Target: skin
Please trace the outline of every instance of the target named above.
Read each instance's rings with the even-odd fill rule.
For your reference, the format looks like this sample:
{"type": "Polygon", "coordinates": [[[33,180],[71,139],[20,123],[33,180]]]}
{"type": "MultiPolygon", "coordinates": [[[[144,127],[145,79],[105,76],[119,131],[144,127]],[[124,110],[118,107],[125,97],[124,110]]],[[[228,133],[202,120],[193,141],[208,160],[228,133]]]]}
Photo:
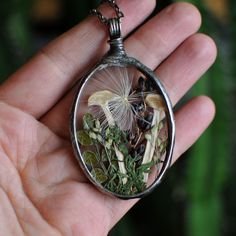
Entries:
{"type": "MultiPolygon", "coordinates": [[[[69,138],[68,118],[73,92],[72,86],[76,79],[97,62],[107,49],[107,35],[105,27],[101,25],[95,17],[89,17],[81,23],[48,45],[0,86],[0,218],[0,236],[43,235],[78,235],[82,236],[93,235],[105,235],[138,200],[122,201],[105,195],[96,190],[87,180],[82,173],[73,155],[69,138]]],[[[153,69],[159,75],[169,94],[174,105],[212,64],[216,56],[216,48],[212,39],[205,35],[196,33],[201,23],[201,18],[197,9],[192,5],[185,3],[178,3],[168,7],[150,20],[126,39],[125,46],[129,55],[135,57],[153,69]]],[[[194,98],[177,111],[175,115],[177,130],[174,162],[195,142],[212,121],[215,113],[214,103],[207,97],[201,96],[194,98]]],[[[155,4],[155,0],[136,0],[128,1],[117,1],[127,17],[123,19],[123,31],[125,36],[135,28],[151,13],[155,4]]],[[[109,16],[111,11],[104,7],[104,11],[109,16]]]]}

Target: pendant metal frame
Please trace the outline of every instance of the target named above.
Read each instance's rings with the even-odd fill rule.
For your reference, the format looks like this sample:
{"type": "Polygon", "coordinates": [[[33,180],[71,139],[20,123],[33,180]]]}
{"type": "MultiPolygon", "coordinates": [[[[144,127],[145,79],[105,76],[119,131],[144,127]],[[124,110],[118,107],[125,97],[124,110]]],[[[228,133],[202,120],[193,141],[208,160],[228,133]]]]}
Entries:
{"type": "Polygon", "coordinates": [[[77,90],[71,113],[71,132],[72,142],[74,150],[76,157],[79,162],[81,167],[86,174],[90,181],[101,191],[105,193],[110,195],[115,196],[121,199],[127,199],[142,198],[151,193],[160,183],[171,164],[175,140],[175,128],[174,115],[172,109],[172,105],[168,95],[165,89],[153,71],[134,58],[127,56],[122,49],[122,38],[110,40],[111,49],[108,53],[95,68],[88,73],[81,81],[77,90]],[[134,66],[139,71],[144,74],[147,78],[153,81],[159,89],[159,93],[163,96],[165,104],[167,108],[166,117],[168,125],[168,143],[166,157],[163,164],[162,168],[158,176],[152,185],[143,192],[135,195],[127,196],[120,195],[109,191],[100,184],[96,182],[87,168],[82,156],[79,143],[76,137],[77,129],[77,111],[79,108],[79,103],[82,91],[86,83],[97,71],[105,68],[110,66],[134,66]]]}
{"type": "Polygon", "coordinates": [[[70,128],[72,143],[75,155],[82,169],[89,179],[98,189],[104,193],[117,197],[121,199],[129,199],[140,198],[144,197],[152,192],[160,183],[171,164],[175,141],[175,127],[174,116],[171,102],[167,93],[165,89],[158,78],[153,71],[134,58],[130,57],[126,55],[124,47],[123,40],[121,36],[121,18],[124,16],[117,5],[116,5],[114,0],[105,0],[102,2],[108,3],[116,10],[117,18],[107,19],[97,10],[93,10],[92,13],[98,17],[102,23],[108,26],[108,31],[111,39],[107,42],[110,44],[110,49],[108,52],[98,64],[80,80],[72,107],[71,113],[70,124],[70,128]],[[166,150],[166,155],[160,171],[154,182],[142,192],[137,194],[131,195],[121,195],[110,191],[97,182],[89,170],[84,160],[80,149],[80,145],[77,136],[77,111],[79,107],[80,99],[85,88],[86,84],[97,71],[104,69],[111,66],[124,67],[129,67],[131,66],[135,68],[155,84],[159,94],[163,97],[165,105],[167,109],[165,113],[166,118],[168,125],[167,124],[168,140],[168,144],[166,150]]]}

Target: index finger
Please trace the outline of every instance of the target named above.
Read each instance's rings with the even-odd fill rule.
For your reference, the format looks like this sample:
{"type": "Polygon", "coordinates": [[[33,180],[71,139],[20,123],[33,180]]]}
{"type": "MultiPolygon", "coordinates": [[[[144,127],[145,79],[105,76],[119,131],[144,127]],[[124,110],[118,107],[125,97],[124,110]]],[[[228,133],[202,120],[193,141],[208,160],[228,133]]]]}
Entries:
{"type": "MultiPolygon", "coordinates": [[[[87,70],[95,64],[99,58],[103,55],[106,50],[107,32],[105,27],[94,17],[88,17],[87,19],[54,41],[42,50],[30,61],[6,81],[0,88],[0,100],[16,107],[38,118],[39,118],[51,108],[71,86],[76,75],[80,76],[87,70]]],[[[156,0],[132,0],[126,1],[118,0],[118,4],[126,16],[123,21],[123,31],[125,36],[141,23],[150,13],[153,10],[156,0]]],[[[104,6],[103,12],[108,16],[112,14],[111,10],[104,6]]]]}

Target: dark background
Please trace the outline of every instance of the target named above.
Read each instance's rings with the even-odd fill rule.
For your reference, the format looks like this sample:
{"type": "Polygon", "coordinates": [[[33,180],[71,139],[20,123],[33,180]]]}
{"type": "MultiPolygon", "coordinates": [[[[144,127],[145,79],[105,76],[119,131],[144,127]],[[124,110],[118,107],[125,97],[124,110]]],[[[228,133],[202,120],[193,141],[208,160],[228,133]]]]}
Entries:
{"type": "MultiPolygon", "coordinates": [[[[126,235],[135,236],[153,235],[178,236],[216,236],[220,235],[229,236],[236,236],[236,190],[235,186],[236,172],[235,147],[236,143],[235,135],[236,127],[235,123],[236,113],[235,109],[236,99],[235,87],[236,67],[236,1],[231,0],[188,0],[198,6],[203,16],[203,25],[201,31],[211,35],[216,40],[219,51],[219,56],[214,66],[194,88],[190,91],[185,100],[194,95],[206,94],[212,97],[216,103],[217,109],[217,115],[213,124],[193,148],[187,152],[184,156],[169,172],[168,176],[160,187],[151,195],[143,200],[132,209],[111,232],[110,236],[126,235]]],[[[0,7],[0,80],[3,81],[26,61],[45,44],[76,24],[86,16],[91,8],[98,5],[98,1],[94,0],[81,1],[77,0],[1,0],[0,7]]],[[[155,12],[174,1],[159,0],[155,12]]]]}

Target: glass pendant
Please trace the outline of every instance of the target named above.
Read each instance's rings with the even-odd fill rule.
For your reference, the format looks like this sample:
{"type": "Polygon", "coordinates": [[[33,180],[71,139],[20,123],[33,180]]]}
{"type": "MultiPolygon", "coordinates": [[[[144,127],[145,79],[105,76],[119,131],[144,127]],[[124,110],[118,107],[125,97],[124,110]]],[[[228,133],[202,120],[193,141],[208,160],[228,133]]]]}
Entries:
{"type": "MultiPolygon", "coordinates": [[[[161,181],[171,163],[175,136],[175,130],[174,117],[170,100],[165,90],[157,76],[148,68],[140,62],[135,59],[128,56],[125,52],[121,35],[120,18],[122,13],[116,9],[117,14],[117,18],[107,19],[103,18],[103,22],[106,20],[110,36],[110,50],[102,60],[86,76],[81,79],[72,108],[71,117],[71,134],[74,151],[82,169],[91,182],[102,192],[124,199],[140,198],[150,193],[161,181]]],[[[100,12],[94,9],[93,13],[99,16],[100,12]]]]}

